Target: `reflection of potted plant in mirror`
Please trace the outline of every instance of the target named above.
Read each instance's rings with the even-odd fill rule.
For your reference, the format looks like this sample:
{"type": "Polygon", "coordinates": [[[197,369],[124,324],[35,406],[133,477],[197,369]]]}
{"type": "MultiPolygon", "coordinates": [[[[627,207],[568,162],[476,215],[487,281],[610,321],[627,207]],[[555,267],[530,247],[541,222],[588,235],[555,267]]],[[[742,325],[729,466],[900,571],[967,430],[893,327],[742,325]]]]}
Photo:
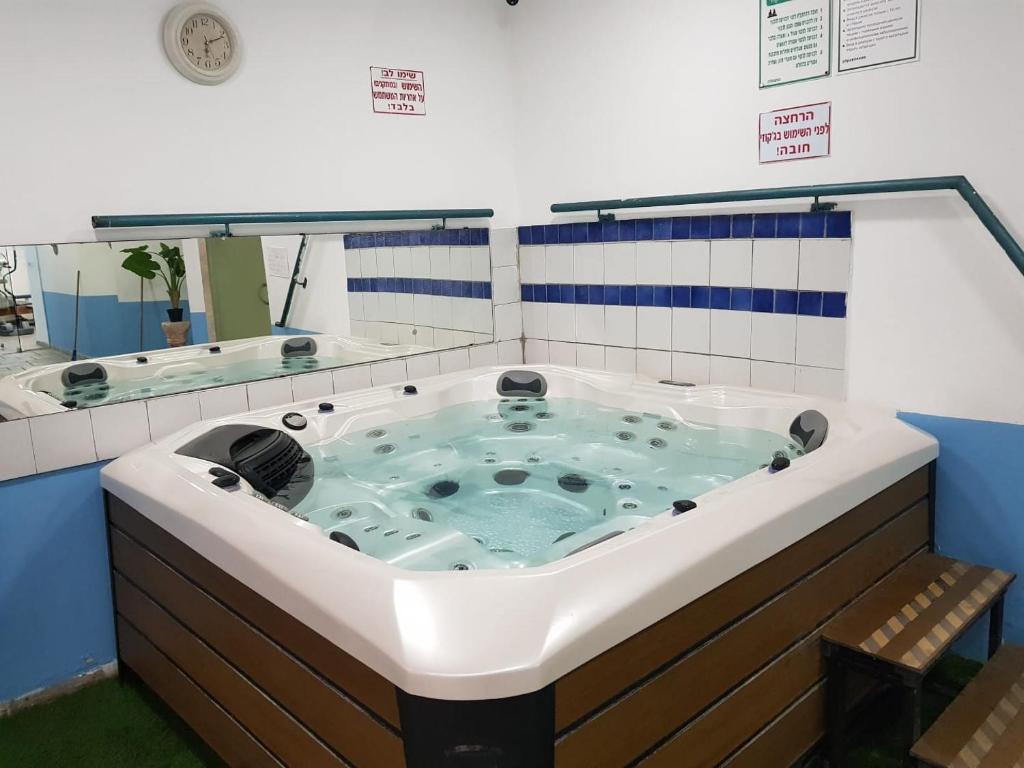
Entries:
{"type": "Polygon", "coordinates": [[[185,280],[185,263],[179,247],[170,247],[164,243],[160,243],[158,256],[162,259],[163,264],[157,261],[149,251],[149,244],[123,249],[122,253],[128,254],[121,266],[144,280],[152,280],[159,275],[165,285],[170,305],[167,311],[169,322],[161,324],[171,346],[182,346],[190,323],[183,322],[183,310],[180,305],[182,288],[185,280]]]}

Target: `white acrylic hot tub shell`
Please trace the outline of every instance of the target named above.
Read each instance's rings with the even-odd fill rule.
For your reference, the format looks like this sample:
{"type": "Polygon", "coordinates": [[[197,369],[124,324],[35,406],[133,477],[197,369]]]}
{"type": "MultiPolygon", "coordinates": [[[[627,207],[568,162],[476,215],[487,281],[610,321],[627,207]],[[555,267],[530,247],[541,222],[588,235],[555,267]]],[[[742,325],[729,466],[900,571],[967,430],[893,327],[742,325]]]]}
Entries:
{"type": "MultiPolygon", "coordinates": [[[[105,366],[110,381],[135,381],[168,373],[178,373],[206,365],[221,366],[236,362],[279,358],[282,343],[302,336],[273,335],[232,341],[216,342],[114,356],[87,359],[105,366]],[[148,362],[141,364],[137,361],[139,356],[145,356],[148,362]],[[219,347],[221,351],[215,354],[210,352],[210,347],[219,347]]],[[[41,366],[0,378],[0,417],[12,419],[67,411],[57,399],[45,393],[62,391],[61,375],[66,368],[85,360],[41,366]]],[[[342,358],[349,365],[432,351],[429,347],[414,345],[393,345],[362,338],[319,334],[312,337],[316,340],[319,355],[342,358]]]]}
{"type": "MultiPolygon", "coordinates": [[[[282,408],[197,425],[120,458],[102,471],[102,485],[192,548],[408,692],[433,698],[467,700],[507,697],[540,689],[592,658],[788,546],[936,458],[937,441],[880,410],[827,400],[725,387],[677,388],[623,375],[533,365],[549,380],[549,397],[568,396],[594,400],[625,409],[676,415],[693,421],[763,427],[785,435],[794,416],[810,407],[824,412],[831,423],[826,445],[776,475],[761,471],[697,498],[698,508],[677,518],[664,514],[630,532],[561,561],[532,569],[454,572],[409,572],[337,545],[316,529],[251,497],[212,487],[205,464],[171,454],[176,448],[217,424],[235,422],[279,427],[282,408]]],[[[496,375],[508,368],[494,367],[416,381],[420,395],[404,396],[400,385],[336,396],[334,414],[318,415],[315,402],[292,407],[309,418],[309,428],[292,436],[306,444],[470,400],[495,399],[496,375]]]]}

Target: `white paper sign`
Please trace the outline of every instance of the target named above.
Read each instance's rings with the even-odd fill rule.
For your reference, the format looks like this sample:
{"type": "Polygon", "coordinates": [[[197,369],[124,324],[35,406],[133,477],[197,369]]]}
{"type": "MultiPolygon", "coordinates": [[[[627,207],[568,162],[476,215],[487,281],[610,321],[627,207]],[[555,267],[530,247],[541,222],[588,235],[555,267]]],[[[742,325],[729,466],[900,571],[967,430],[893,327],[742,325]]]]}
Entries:
{"type": "Polygon", "coordinates": [[[426,115],[424,72],[420,71],[382,67],[371,67],[371,87],[374,113],[402,115],[426,115]]]}
{"type": "Polygon", "coordinates": [[[289,258],[289,252],[287,248],[276,246],[270,246],[265,249],[267,271],[270,276],[275,277],[291,278],[291,269],[292,269],[289,258]]]}
{"type": "Polygon", "coordinates": [[[759,152],[761,164],[788,160],[805,159],[829,156],[831,147],[831,102],[772,111],[760,115],[759,152]]]}
{"type": "Polygon", "coordinates": [[[759,0],[760,26],[760,45],[759,86],[763,88],[822,77],[830,75],[831,23],[831,0],[759,0]]]}
{"type": "Polygon", "coordinates": [[[918,54],[918,0],[840,0],[839,72],[847,72],[859,69],[915,60],[918,54]]]}

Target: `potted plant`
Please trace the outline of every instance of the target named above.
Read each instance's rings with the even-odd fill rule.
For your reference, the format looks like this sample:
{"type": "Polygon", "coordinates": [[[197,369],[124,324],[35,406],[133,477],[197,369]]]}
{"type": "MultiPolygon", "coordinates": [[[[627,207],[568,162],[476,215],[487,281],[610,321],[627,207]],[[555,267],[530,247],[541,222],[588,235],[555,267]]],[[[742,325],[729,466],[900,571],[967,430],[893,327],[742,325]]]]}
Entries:
{"type": "MultiPolygon", "coordinates": [[[[121,266],[144,280],[152,280],[159,275],[165,285],[171,307],[167,311],[169,320],[160,324],[170,347],[179,347],[185,344],[190,322],[183,320],[183,310],[180,305],[182,288],[185,280],[185,265],[179,246],[169,247],[164,243],[160,243],[158,255],[164,263],[158,262],[150,252],[148,244],[122,250],[127,256],[121,266]]],[[[140,350],[143,336],[141,325],[145,314],[140,308],[140,350]]]]}
{"type": "Polygon", "coordinates": [[[146,280],[153,280],[158,274],[165,284],[170,304],[168,315],[170,322],[182,322],[183,310],[180,305],[182,287],[185,280],[185,265],[179,246],[170,247],[161,242],[158,254],[165,264],[158,263],[149,251],[149,243],[120,251],[129,255],[122,263],[122,267],[146,280]]]}

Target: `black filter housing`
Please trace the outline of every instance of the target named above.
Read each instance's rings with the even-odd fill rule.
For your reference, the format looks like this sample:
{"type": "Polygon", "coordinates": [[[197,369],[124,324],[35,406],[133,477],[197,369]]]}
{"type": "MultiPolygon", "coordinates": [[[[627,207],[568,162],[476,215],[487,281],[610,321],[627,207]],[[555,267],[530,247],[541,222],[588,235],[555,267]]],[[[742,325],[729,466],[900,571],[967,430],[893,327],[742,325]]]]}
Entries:
{"type": "Polygon", "coordinates": [[[178,449],[176,453],[221,465],[238,474],[260,493],[289,510],[304,498],[312,487],[314,479],[314,467],[311,457],[295,439],[278,429],[241,424],[231,424],[216,427],[178,449]]]}

